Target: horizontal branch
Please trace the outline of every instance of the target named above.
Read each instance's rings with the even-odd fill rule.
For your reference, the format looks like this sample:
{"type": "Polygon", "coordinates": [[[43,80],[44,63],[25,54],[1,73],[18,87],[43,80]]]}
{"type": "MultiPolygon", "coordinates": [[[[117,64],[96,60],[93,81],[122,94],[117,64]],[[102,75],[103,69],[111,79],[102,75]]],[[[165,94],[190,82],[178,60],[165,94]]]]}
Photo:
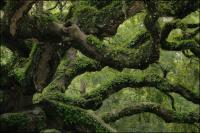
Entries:
{"type": "Polygon", "coordinates": [[[44,111],[39,108],[35,108],[35,109],[27,111],[15,113],[9,113],[1,114],[0,117],[0,131],[3,132],[38,132],[46,126],[45,121],[46,117],[44,111]]]}
{"type": "Polygon", "coordinates": [[[86,132],[82,130],[84,130],[92,132],[116,132],[116,130],[115,130],[105,123],[93,113],[86,110],[82,109],[78,107],[68,105],[52,100],[46,100],[40,103],[44,109],[48,116],[59,118],[61,118],[62,119],[58,122],[61,123],[63,123],[64,128],[70,130],[70,129],[74,131],[80,132],[80,129],[82,129],[81,132],[86,132]]]}
{"type": "Polygon", "coordinates": [[[104,83],[99,87],[93,90],[93,91],[82,96],[77,98],[70,97],[65,95],[65,94],[55,90],[53,91],[45,91],[45,89],[42,93],[36,94],[33,98],[34,103],[37,103],[43,100],[48,99],[59,101],[67,104],[82,107],[80,108],[91,109],[95,110],[99,108],[100,108],[104,100],[111,96],[113,94],[127,87],[138,88],[147,87],[151,87],[159,90],[162,92],[170,93],[171,92],[177,93],[186,99],[196,104],[200,104],[199,103],[200,98],[199,95],[182,86],[170,84],[168,81],[157,75],[149,75],[147,74],[142,76],[126,74],[121,73],[117,75],[113,79],[109,80],[105,83],[104,83]]]}
{"type": "Polygon", "coordinates": [[[180,113],[173,110],[171,110],[167,109],[156,103],[138,103],[138,104],[131,106],[130,106],[119,111],[114,113],[109,113],[105,115],[102,117],[103,119],[106,123],[115,122],[115,121],[124,117],[129,116],[135,115],[141,113],[147,112],[152,113],[162,118],[165,122],[170,123],[189,123],[193,124],[196,123],[200,123],[200,115],[197,113],[180,113]]]}
{"type": "Polygon", "coordinates": [[[120,75],[116,75],[112,80],[108,81],[102,85],[98,88],[93,91],[92,92],[85,95],[83,97],[88,100],[90,99],[94,99],[94,103],[97,104],[98,102],[102,102],[103,100],[107,98],[111,95],[119,91],[124,88],[129,87],[139,88],[144,87],[152,87],[157,89],[163,92],[172,92],[176,93],[180,95],[186,99],[196,104],[200,104],[199,103],[200,98],[199,95],[182,86],[178,85],[174,85],[169,83],[166,79],[164,79],[157,75],[146,75],[140,76],[136,75],[124,74],[118,74],[120,75]]]}

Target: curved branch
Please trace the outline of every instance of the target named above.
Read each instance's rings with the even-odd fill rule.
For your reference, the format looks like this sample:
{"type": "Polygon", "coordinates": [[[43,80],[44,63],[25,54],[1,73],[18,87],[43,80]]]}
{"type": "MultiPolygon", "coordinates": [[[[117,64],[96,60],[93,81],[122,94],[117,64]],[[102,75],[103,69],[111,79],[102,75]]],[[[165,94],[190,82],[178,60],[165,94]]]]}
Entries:
{"type": "Polygon", "coordinates": [[[117,31],[117,27],[128,18],[135,15],[136,14],[144,9],[144,6],[142,1],[135,1],[125,0],[123,1],[88,1],[84,3],[85,2],[75,2],[70,11],[69,10],[68,18],[71,22],[76,23],[85,34],[92,34],[98,37],[99,38],[108,37],[114,35],[117,31]]]}
{"type": "Polygon", "coordinates": [[[93,91],[90,93],[83,96],[86,99],[94,99],[95,104],[97,104],[97,102],[101,102],[100,103],[111,95],[117,92],[126,87],[133,87],[135,88],[140,87],[138,88],[145,87],[153,87],[161,91],[166,92],[174,92],[181,95],[181,96],[190,101],[196,104],[200,104],[199,103],[200,98],[199,95],[182,86],[178,85],[179,86],[171,84],[166,80],[162,78],[157,75],[144,75],[139,77],[136,75],[124,74],[120,74],[113,79],[105,83],[99,88],[97,90],[93,91]]]}
{"type": "MultiPolygon", "coordinates": [[[[106,45],[100,40],[94,36],[90,35],[88,36],[80,30],[78,26],[74,24],[73,25],[68,27],[64,29],[64,33],[69,36],[70,36],[71,40],[71,45],[77,49],[78,49],[84,54],[104,64],[113,68],[119,69],[126,68],[144,69],[149,66],[149,64],[153,63],[158,60],[159,56],[159,53],[158,46],[155,44],[150,40],[146,41],[141,45],[137,47],[131,48],[126,47],[122,46],[117,48],[114,47],[116,46],[106,45]]],[[[67,41],[65,45],[69,45],[67,41]]],[[[136,41],[138,41],[137,38],[136,41]]]]}
{"type": "MultiPolygon", "coordinates": [[[[157,20],[159,17],[165,15],[163,14],[168,14],[167,9],[165,13],[165,10],[159,5],[162,4],[173,4],[173,2],[166,1],[168,2],[152,1],[144,0],[144,2],[148,11],[148,13],[146,17],[144,22],[146,27],[151,34],[152,37],[155,44],[157,44],[161,43],[161,47],[166,50],[182,50],[189,49],[198,57],[200,57],[200,47],[196,41],[191,39],[183,40],[175,42],[167,42],[166,40],[171,30],[177,28],[177,27],[184,28],[186,27],[184,23],[182,23],[179,19],[171,23],[166,24],[164,28],[162,30],[161,37],[160,34],[160,30],[158,25],[157,20]]],[[[184,17],[190,13],[198,9],[198,8],[197,4],[194,4],[194,2],[187,1],[186,3],[181,2],[181,3],[178,1],[174,3],[180,6],[170,10],[174,10],[174,14],[170,14],[173,16],[175,16],[179,18],[183,18],[184,17]]],[[[187,27],[191,28],[195,26],[196,27],[200,25],[198,24],[189,24],[187,27]]],[[[191,38],[193,36],[189,37],[191,38]]],[[[198,33],[198,28],[197,31],[198,33]]]]}
{"type": "Polygon", "coordinates": [[[57,118],[61,118],[61,121],[59,122],[62,122],[65,128],[74,130],[78,130],[79,127],[79,131],[80,133],[80,128],[82,129],[81,132],[85,132],[83,130],[85,129],[88,133],[88,131],[93,132],[116,132],[116,130],[115,130],[105,123],[93,113],[80,108],[68,105],[62,104],[62,103],[51,100],[45,100],[40,103],[44,108],[45,112],[50,116],[55,116],[55,113],[57,118]]]}
{"type": "MultiPolygon", "coordinates": [[[[103,67],[100,63],[93,60],[89,58],[84,56],[82,57],[71,57],[74,59],[70,59],[69,55],[68,54],[67,58],[63,58],[63,59],[66,63],[61,64],[64,69],[65,70],[60,70],[62,71],[60,75],[58,71],[58,73],[56,77],[44,90],[45,92],[49,92],[54,90],[64,92],[70,84],[73,79],[77,76],[85,72],[97,71],[102,69],[103,67]],[[66,62],[69,61],[68,63],[66,62]]],[[[67,51],[70,52],[71,50],[67,51]]]]}
{"type": "Polygon", "coordinates": [[[169,97],[171,101],[171,105],[173,110],[176,110],[175,105],[175,101],[173,97],[173,96],[166,92],[163,92],[165,95],[169,97]]]}
{"type": "MultiPolygon", "coordinates": [[[[187,25],[181,22],[181,20],[175,20],[175,21],[167,23],[162,30],[161,35],[161,48],[166,50],[177,51],[189,49],[190,50],[198,57],[200,57],[200,47],[197,41],[194,40],[196,39],[192,39],[192,34],[191,37],[186,37],[189,39],[183,39],[179,41],[168,42],[167,39],[167,38],[172,30],[178,28],[184,29],[188,27],[193,28],[195,28],[199,26],[199,24],[189,24],[187,25]]],[[[198,29],[197,30],[198,32],[198,29]]]]}
{"type": "Polygon", "coordinates": [[[21,1],[19,1],[13,2],[9,0],[7,3],[6,12],[6,17],[8,17],[10,33],[13,37],[16,33],[16,31],[18,26],[16,26],[20,23],[18,23],[21,18],[30,10],[32,6],[37,0],[21,1]]]}
{"type": "Polygon", "coordinates": [[[189,123],[193,124],[196,123],[200,123],[200,115],[196,113],[187,113],[189,114],[184,113],[180,113],[173,110],[171,110],[167,109],[156,103],[140,103],[123,109],[115,113],[109,113],[105,115],[102,117],[105,122],[107,123],[114,122],[119,119],[124,117],[133,115],[146,112],[152,113],[162,118],[165,122],[170,123],[189,123]]]}
{"type": "MultiPolygon", "coordinates": [[[[198,94],[194,93],[186,88],[183,87],[170,84],[168,81],[162,78],[157,75],[145,75],[141,76],[119,73],[121,74],[114,76],[116,77],[111,80],[110,80],[103,84],[98,88],[91,92],[81,96],[81,97],[77,98],[73,98],[71,97],[65,96],[65,94],[58,91],[55,91],[59,89],[54,89],[54,91],[45,91],[45,89],[42,93],[36,94],[33,98],[34,103],[37,103],[45,99],[49,99],[53,100],[60,101],[67,104],[82,107],[80,108],[91,109],[95,110],[99,108],[100,108],[104,100],[108,98],[111,95],[119,91],[124,88],[129,87],[139,88],[146,87],[153,87],[152,89],[156,88],[162,92],[169,93],[169,92],[173,92],[179,94],[186,99],[196,104],[200,104],[199,103],[200,98],[198,94]]],[[[173,105],[173,100],[172,103],[173,105]]]]}

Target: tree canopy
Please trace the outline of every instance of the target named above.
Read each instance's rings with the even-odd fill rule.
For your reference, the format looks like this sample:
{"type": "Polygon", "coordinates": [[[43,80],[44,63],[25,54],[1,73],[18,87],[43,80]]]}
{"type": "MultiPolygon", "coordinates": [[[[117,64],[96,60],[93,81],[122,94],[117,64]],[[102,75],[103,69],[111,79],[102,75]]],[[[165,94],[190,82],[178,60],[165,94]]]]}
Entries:
{"type": "Polygon", "coordinates": [[[52,1],[45,0],[2,0],[0,8],[1,16],[1,25],[0,27],[1,33],[0,106],[0,132],[105,132],[199,132],[200,128],[200,115],[199,110],[200,92],[200,72],[199,68],[200,54],[200,2],[197,0],[173,0],[169,1],[157,0],[59,0],[52,1]]]}

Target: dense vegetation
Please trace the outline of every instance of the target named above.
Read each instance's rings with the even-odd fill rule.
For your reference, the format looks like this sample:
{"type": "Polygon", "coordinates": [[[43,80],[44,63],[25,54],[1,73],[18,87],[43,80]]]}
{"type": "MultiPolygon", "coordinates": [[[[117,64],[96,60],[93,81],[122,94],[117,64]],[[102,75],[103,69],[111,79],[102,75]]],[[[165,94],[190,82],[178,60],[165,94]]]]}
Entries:
{"type": "Polygon", "coordinates": [[[143,0],[62,0],[53,1],[41,0],[1,0],[1,36],[0,101],[0,132],[80,132],[199,132],[200,128],[200,115],[199,110],[200,92],[200,72],[199,68],[200,52],[200,9],[198,0],[173,0],[165,1],[157,0],[153,1],[143,0]]]}

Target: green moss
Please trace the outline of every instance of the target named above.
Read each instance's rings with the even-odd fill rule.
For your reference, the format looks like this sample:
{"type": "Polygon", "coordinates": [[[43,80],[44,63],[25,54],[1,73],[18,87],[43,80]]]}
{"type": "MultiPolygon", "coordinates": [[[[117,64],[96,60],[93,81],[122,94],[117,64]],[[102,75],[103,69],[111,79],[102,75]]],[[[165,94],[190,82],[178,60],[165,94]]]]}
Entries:
{"type": "Polygon", "coordinates": [[[57,21],[57,18],[53,15],[51,13],[45,12],[47,13],[43,13],[36,16],[37,17],[40,19],[38,20],[42,22],[40,23],[43,23],[45,25],[49,23],[51,23],[57,21]]]}
{"type": "Polygon", "coordinates": [[[101,0],[103,1],[95,0],[87,0],[89,3],[90,4],[93,6],[97,7],[98,8],[102,8],[108,5],[113,1],[111,0],[101,0]]]}
{"type": "Polygon", "coordinates": [[[2,114],[0,117],[0,125],[2,130],[0,131],[6,131],[6,132],[10,131],[21,132],[34,132],[39,131],[45,127],[46,126],[45,121],[46,117],[43,111],[39,108],[35,108],[33,111],[29,111],[16,113],[10,113],[2,114]]]}
{"type": "Polygon", "coordinates": [[[13,72],[14,75],[16,75],[16,79],[17,77],[18,81],[20,81],[24,80],[29,69],[33,61],[33,56],[37,49],[37,46],[34,42],[32,45],[31,53],[30,51],[29,58],[25,59],[17,59],[20,61],[16,64],[15,64],[13,72]]]}
{"type": "Polygon", "coordinates": [[[14,55],[12,51],[4,46],[2,45],[0,45],[1,56],[0,60],[1,58],[1,67],[7,66],[5,67],[10,67],[10,66],[12,63],[14,59],[14,55]]]}
{"type": "Polygon", "coordinates": [[[0,120],[1,123],[4,124],[9,127],[19,127],[23,128],[24,127],[25,129],[28,124],[30,120],[30,118],[26,115],[22,113],[6,113],[8,114],[1,115],[0,120]]]}
{"type": "MultiPolygon", "coordinates": [[[[115,21],[118,19],[124,19],[124,15],[125,16],[122,10],[122,9],[124,6],[122,1],[112,1],[108,0],[110,1],[87,1],[81,2],[83,1],[78,2],[78,4],[72,8],[72,10],[73,14],[70,16],[72,21],[77,22],[80,26],[81,29],[87,34],[98,34],[102,29],[109,30],[109,28],[113,23],[115,21]],[[103,5],[103,7],[98,7],[101,5],[103,5]]],[[[124,3],[128,3],[130,2],[126,2],[124,3]]]]}
{"type": "Polygon", "coordinates": [[[36,130],[40,131],[40,130],[45,128],[46,126],[46,115],[44,111],[40,108],[37,108],[37,107],[33,110],[33,114],[36,116],[35,120],[36,118],[35,122],[36,126],[35,125],[36,129],[36,130]]]}
{"type": "MultiPolygon", "coordinates": [[[[82,57],[78,57],[67,66],[64,65],[65,63],[64,64],[63,62],[63,66],[59,66],[61,71],[61,72],[57,78],[52,81],[44,90],[44,92],[61,91],[59,92],[65,91],[65,88],[66,90],[69,84],[70,84],[74,77],[75,77],[80,74],[81,74],[86,71],[84,70],[91,71],[98,70],[102,68],[102,65],[101,67],[100,63],[85,56],[80,56],[82,57]],[[63,82],[64,79],[65,85],[63,82]]],[[[58,76],[58,73],[57,74],[58,76]]]]}
{"type": "Polygon", "coordinates": [[[103,55],[104,55],[104,60],[106,60],[110,62],[114,62],[115,63],[112,63],[116,65],[111,67],[120,68],[124,67],[131,68],[137,68],[139,67],[141,69],[146,68],[149,64],[149,63],[153,62],[158,59],[159,56],[158,55],[159,53],[156,46],[153,45],[152,40],[146,40],[145,42],[145,39],[149,38],[149,34],[148,33],[144,33],[143,35],[142,33],[144,39],[138,40],[137,38],[132,41],[131,44],[124,45],[116,45],[108,44],[110,45],[105,45],[103,41],[101,41],[96,37],[92,35],[89,35],[87,38],[87,42],[91,45],[95,47],[96,47],[97,51],[103,55]]]}
{"type": "Polygon", "coordinates": [[[34,104],[36,104],[40,102],[41,100],[42,102],[43,96],[42,98],[42,93],[36,93],[33,95],[32,102],[34,104]]]}
{"type": "Polygon", "coordinates": [[[120,17],[124,17],[124,13],[122,11],[123,6],[122,1],[113,1],[112,3],[107,6],[106,6],[100,10],[96,17],[96,24],[98,25],[102,25],[109,24],[111,21],[116,19],[116,18],[120,19],[120,17]]]}
{"type": "Polygon", "coordinates": [[[101,41],[96,37],[92,35],[88,35],[87,38],[87,42],[88,40],[89,44],[91,44],[100,50],[104,48],[105,47],[102,41],[101,41]]]}
{"type": "Polygon", "coordinates": [[[169,1],[171,2],[167,1],[159,1],[158,3],[157,1],[158,11],[161,15],[164,14],[175,14],[175,6],[174,8],[175,4],[175,1],[169,1]]]}
{"type": "Polygon", "coordinates": [[[198,11],[193,12],[181,20],[183,23],[188,24],[199,24],[200,22],[199,15],[200,17],[200,10],[196,10],[198,11]]]}
{"type": "Polygon", "coordinates": [[[51,101],[45,101],[47,102],[47,106],[51,106],[49,107],[57,112],[54,112],[60,117],[63,119],[65,125],[68,126],[77,126],[75,127],[81,126],[81,127],[83,126],[90,131],[97,132],[114,132],[114,130],[110,127],[104,123],[103,122],[103,121],[93,115],[85,110],[84,110],[80,108],[63,104],[59,102],[51,101]]]}
{"type": "Polygon", "coordinates": [[[97,29],[95,27],[95,17],[98,11],[95,7],[88,6],[87,4],[79,3],[79,5],[76,5],[74,9],[73,7],[73,16],[72,21],[77,22],[80,24],[80,28],[86,33],[95,33],[97,29]]]}
{"type": "Polygon", "coordinates": [[[65,54],[65,55],[61,60],[56,70],[55,77],[59,76],[60,75],[65,72],[65,70],[68,68],[65,66],[68,66],[70,62],[68,58],[67,59],[67,54],[65,54]]]}

